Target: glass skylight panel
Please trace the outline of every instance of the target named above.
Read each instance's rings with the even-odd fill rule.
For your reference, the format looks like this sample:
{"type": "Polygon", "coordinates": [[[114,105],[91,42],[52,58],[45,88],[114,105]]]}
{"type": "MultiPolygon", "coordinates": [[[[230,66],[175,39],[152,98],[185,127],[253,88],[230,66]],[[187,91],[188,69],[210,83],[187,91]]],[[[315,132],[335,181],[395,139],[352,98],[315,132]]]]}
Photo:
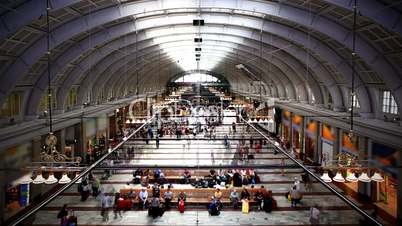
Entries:
{"type": "Polygon", "coordinates": [[[215,77],[207,74],[197,73],[192,73],[194,74],[189,74],[181,77],[174,81],[177,83],[178,82],[192,83],[209,82],[218,82],[219,80],[215,77]]]}

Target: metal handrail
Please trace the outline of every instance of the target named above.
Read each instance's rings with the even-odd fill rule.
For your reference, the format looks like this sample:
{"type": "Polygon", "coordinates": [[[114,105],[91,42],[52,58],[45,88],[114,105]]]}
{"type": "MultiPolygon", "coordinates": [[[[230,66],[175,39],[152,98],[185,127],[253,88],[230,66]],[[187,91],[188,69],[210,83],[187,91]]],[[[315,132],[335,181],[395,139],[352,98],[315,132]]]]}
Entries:
{"type": "Polygon", "coordinates": [[[87,174],[101,163],[106,159],[113,153],[118,149],[133,136],[145,126],[149,124],[153,117],[151,119],[146,122],[138,128],[124,140],[115,146],[112,150],[101,157],[101,158],[84,170],[77,176],[73,179],[72,179],[70,183],[66,184],[54,193],[52,194],[46,199],[37,204],[36,206],[29,210],[29,211],[19,218],[13,221],[10,225],[15,226],[16,226],[23,221],[38,211],[54,199],[63,192],[76,183],[76,182],[87,174]]]}
{"type": "Polygon", "coordinates": [[[269,142],[278,150],[288,157],[291,160],[298,165],[305,171],[313,177],[337,196],[362,215],[363,216],[369,219],[374,223],[379,226],[383,226],[382,222],[381,224],[377,219],[375,219],[363,210],[352,201],[329,185],[318,176],[305,166],[298,161],[282,148],[278,142],[268,137],[254,126],[250,123],[249,123],[244,119],[240,115],[240,119],[249,125],[269,142]]]}
{"type": "Polygon", "coordinates": [[[278,142],[268,137],[263,133],[255,127],[255,126],[248,122],[240,116],[239,116],[242,121],[243,121],[250,126],[255,130],[261,135],[277,149],[302,168],[309,174],[332,192],[342,200],[345,202],[358,212],[363,216],[367,218],[374,223],[379,226],[383,226],[382,222],[381,224],[377,219],[375,219],[358,206],[352,201],[350,200],[345,196],[337,191],[332,187],[325,182],[318,176],[305,166],[298,161],[283,149],[278,142]]]}

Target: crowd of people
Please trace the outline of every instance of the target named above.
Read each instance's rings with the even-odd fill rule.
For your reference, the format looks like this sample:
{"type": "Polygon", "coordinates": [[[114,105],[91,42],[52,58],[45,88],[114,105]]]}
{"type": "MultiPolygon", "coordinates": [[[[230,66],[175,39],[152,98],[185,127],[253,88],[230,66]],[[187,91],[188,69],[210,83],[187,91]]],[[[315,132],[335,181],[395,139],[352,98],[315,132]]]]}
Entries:
{"type": "MultiPolygon", "coordinates": [[[[162,215],[167,210],[175,206],[182,214],[185,210],[187,195],[183,190],[175,194],[172,186],[167,179],[164,172],[160,168],[150,169],[142,169],[138,168],[133,173],[132,181],[123,186],[130,191],[123,194],[113,191],[115,197],[107,195],[101,186],[100,178],[91,174],[84,178],[78,187],[83,202],[87,200],[90,195],[100,200],[101,206],[102,220],[108,223],[110,212],[113,211],[115,219],[123,217],[122,212],[135,209],[148,210],[148,215],[154,218],[162,215]],[[130,183],[140,184],[142,188],[137,194],[130,183]],[[154,184],[150,186],[150,178],[153,178],[154,184]]],[[[240,209],[245,213],[249,211],[251,202],[255,203],[256,209],[260,211],[270,212],[277,207],[276,201],[273,197],[272,192],[262,186],[251,194],[245,186],[251,185],[252,190],[261,180],[253,168],[245,169],[238,168],[234,169],[210,169],[208,174],[201,178],[194,179],[190,170],[184,169],[180,176],[179,184],[191,184],[195,188],[216,188],[214,194],[208,198],[207,210],[211,216],[217,216],[223,208],[223,200],[229,199],[232,209],[240,209]],[[231,188],[230,193],[223,193],[221,189],[227,189],[231,188]],[[237,192],[237,188],[241,188],[241,192],[237,192]]],[[[180,140],[184,136],[196,136],[201,133],[205,138],[216,139],[216,127],[221,124],[220,115],[218,118],[212,117],[205,117],[205,126],[198,121],[194,126],[185,118],[181,122],[173,121],[166,121],[157,126],[148,126],[143,128],[133,137],[144,139],[147,145],[151,139],[155,139],[155,144],[158,149],[161,137],[170,136],[180,140]]],[[[242,135],[237,145],[235,158],[246,161],[253,159],[255,154],[261,153],[265,140],[260,139],[256,140],[251,136],[247,138],[242,135]]],[[[300,202],[303,196],[300,186],[300,181],[296,180],[285,197],[290,201],[292,207],[296,207],[300,202]]],[[[77,218],[71,210],[65,205],[58,215],[62,225],[76,225],[77,218]]],[[[230,148],[229,135],[236,134],[238,129],[234,121],[230,127],[229,134],[224,134],[223,140],[225,147],[230,148]]],[[[310,208],[310,224],[318,224],[320,212],[318,206],[310,208]]],[[[307,190],[311,189],[311,182],[307,173],[301,176],[307,190]]],[[[118,153],[123,153],[129,156],[134,154],[134,148],[129,146],[124,152],[116,152],[115,159],[119,159],[118,153]]],[[[126,137],[133,133],[136,128],[131,127],[122,129],[122,137],[126,137]]],[[[113,171],[104,171],[108,179],[113,171]]],[[[109,162],[113,163],[112,158],[109,162]]]]}

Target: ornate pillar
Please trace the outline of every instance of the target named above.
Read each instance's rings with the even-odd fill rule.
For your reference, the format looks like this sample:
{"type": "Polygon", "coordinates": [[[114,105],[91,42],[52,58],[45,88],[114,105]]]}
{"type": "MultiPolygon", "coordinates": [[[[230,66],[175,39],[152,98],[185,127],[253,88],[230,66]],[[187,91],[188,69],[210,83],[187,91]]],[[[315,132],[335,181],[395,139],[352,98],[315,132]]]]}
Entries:
{"type": "MultiPolygon", "coordinates": [[[[369,156],[368,155],[368,139],[365,137],[359,136],[358,139],[358,156],[359,160],[367,160],[369,156]]],[[[363,195],[363,197],[367,198],[371,196],[371,183],[360,182],[359,180],[358,185],[358,190],[359,194],[363,195]]],[[[369,169],[367,173],[369,177],[371,173],[369,169]]]]}
{"type": "Polygon", "coordinates": [[[300,146],[300,153],[302,158],[300,159],[303,161],[305,161],[306,157],[305,156],[305,132],[307,121],[307,117],[304,117],[303,115],[302,119],[301,128],[300,137],[301,141],[300,146]]]}
{"type": "Polygon", "coordinates": [[[322,141],[321,137],[322,133],[322,122],[318,121],[317,121],[316,140],[316,144],[314,156],[314,162],[317,163],[321,161],[320,155],[321,156],[322,154],[322,141]]]}
{"type": "Polygon", "coordinates": [[[289,119],[290,121],[289,126],[290,124],[289,128],[290,126],[290,132],[289,130],[290,134],[290,138],[289,136],[290,143],[290,147],[292,150],[294,146],[293,143],[293,114],[291,111],[290,115],[290,119],[289,119]]]}
{"type": "Polygon", "coordinates": [[[336,156],[340,153],[342,145],[342,129],[338,128],[335,128],[334,139],[335,137],[333,144],[333,159],[329,159],[329,161],[332,160],[336,160],[336,156]]]}
{"type": "Polygon", "coordinates": [[[399,153],[398,164],[397,163],[398,170],[398,174],[397,195],[397,225],[401,225],[402,223],[402,185],[402,155],[400,154],[399,153]]]}

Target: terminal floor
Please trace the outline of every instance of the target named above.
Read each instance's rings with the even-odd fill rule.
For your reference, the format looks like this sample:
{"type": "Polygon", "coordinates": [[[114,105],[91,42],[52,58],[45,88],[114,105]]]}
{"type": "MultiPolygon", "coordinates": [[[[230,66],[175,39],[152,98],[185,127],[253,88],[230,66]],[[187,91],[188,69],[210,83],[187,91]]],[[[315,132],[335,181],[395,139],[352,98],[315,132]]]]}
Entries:
{"type": "MultiPolygon", "coordinates": [[[[260,176],[262,182],[257,187],[262,185],[273,192],[274,197],[278,203],[278,209],[270,213],[260,212],[253,209],[248,214],[244,214],[239,210],[235,210],[231,208],[226,208],[222,211],[220,216],[209,216],[205,208],[198,206],[189,206],[183,215],[175,209],[168,211],[161,217],[154,219],[148,217],[146,211],[132,210],[124,213],[122,218],[114,219],[113,212],[110,212],[110,218],[109,222],[103,222],[99,212],[101,204],[99,198],[90,197],[87,201],[81,203],[76,184],[65,192],[39,211],[36,215],[33,225],[59,225],[59,219],[55,216],[64,204],[75,210],[75,214],[78,218],[78,225],[188,225],[296,225],[309,225],[309,207],[317,205],[321,208],[320,225],[358,225],[361,216],[349,207],[341,200],[330,192],[322,185],[318,183],[313,183],[312,190],[305,193],[301,205],[293,209],[284,195],[293,184],[295,177],[300,179],[301,169],[284,167],[284,175],[280,174],[283,168],[275,167],[271,169],[255,169],[260,176]]],[[[137,164],[153,166],[156,164],[161,165],[178,164],[187,165],[216,166],[222,164],[243,164],[280,165],[284,156],[280,154],[274,155],[269,146],[264,146],[261,154],[256,154],[256,159],[245,162],[236,159],[235,149],[238,141],[232,140],[230,149],[225,148],[222,140],[194,140],[190,141],[184,140],[161,140],[159,149],[156,149],[154,141],[147,145],[140,141],[130,141],[123,148],[135,147],[135,156],[120,155],[119,159],[125,164],[132,165],[134,170],[137,164]]],[[[110,194],[119,190],[132,180],[132,170],[116,170],[113,175],[107,180],[102,181],[102,188],[105,192],[110,194]]],[[[219,135],[227,133],[230,127],[218,127],[219,135]]],[[[174,184],[174,188],[192,188],[187,185],[174,184]]],[[[290,160],[285,160],[285,165],[291,164],[290,160]]],[[[103,171],[95,171],[96,175],[100,175],[103,171]]],[[[259,138],[257,134],[251,133],[254,138],[259,138]]],[[[139,188],[139,184],[130,186],[139,188]]],[[[300,187],[304,192],[304,184],[300,187]]]]}

